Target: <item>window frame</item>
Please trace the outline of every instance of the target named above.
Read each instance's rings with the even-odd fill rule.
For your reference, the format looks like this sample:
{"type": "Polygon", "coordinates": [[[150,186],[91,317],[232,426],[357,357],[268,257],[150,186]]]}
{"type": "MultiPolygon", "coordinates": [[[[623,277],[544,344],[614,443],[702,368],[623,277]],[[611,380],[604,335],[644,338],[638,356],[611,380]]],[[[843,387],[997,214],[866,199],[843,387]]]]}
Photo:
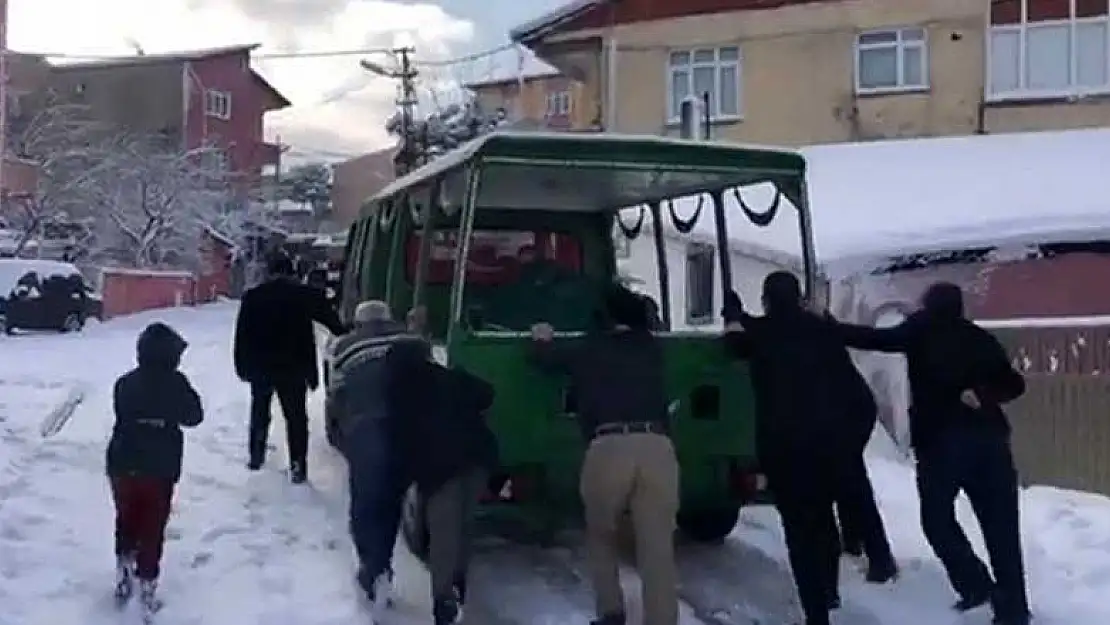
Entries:
{"type": "Polygon", "coordinates": [[[986,18],[987,26],[984,44],[985,50],[984,100],[988,103],[1014,101],[1072,99],[1110,94],[1110,13],[1091,17],[1076,17],[1076,3],[1072,0],[1069,18],[1034,21],[1029,21],[1028,0],[1021,0],[1019,21],[1015,23],[993,24],[989,12],[986,18]],[[1029,62],[1028,35],[1031,29],[1067,26],[1069,39],[1067,87],[1054,89],[1034,89],[1027,87],[1029,62]],[[1105,47],[1106,78],[1102,86],[1083,86],[1078,84],[1080,63],[1077,31],[1082,25],[1099,24],[1106,28],[1105,47]],[[996,34],[1012,34],[1018,34],[1017,55],[1017,71],[1018,85],[1015,89],[997,92],[993,90],[996,63],[992,45],[996,34]]]}
{"type": "Polygon", "coordinates": [[[229,91],[216,89],[206,89],[204,93],[204,110],[206,116],[226,121],[230,120],[232,116],[232,95],[229,91]]]}
{"type": "Polygon", "coordinates": [[[694,327],[712,325],[715,317],[714,312],[716,284],[716,257],[717,251],[714,245],[700,242],[687,243],[685,254],[685,276],[686,280],[684,296],[685,321],[686,325],[694,327]],[[704,312],[694,305],[695,289],[694,285],[700,280],[708,280],[708,301],[705,306],[704,312]],[[704,262],[708,277],[695,275],[695,269],[700,262],[704,262]]]}
{"type": "Polygon", "coordinates": [[[571,95],[569,89],[565,89],[550,92],[546,94],[546,105],[545,118],[562,117],[569,117],[572,109],[571,95]]]}
{"type": "Polygon", "coordinates": [[[927,91],[931,88],[928,29],[923,26],[894,26],[861,31],[856,34],[853,45],[853,63],[855,92],[860,95],[890,94],[920,92],[927,91]],[[896,54],[896,86],[866,86],[862,84],[861,66],[862,56],[865,52],[893,49],[896,54]],[[905,52],[909,49],[921,49],[921,71],[922,83],[911,85],[905,84],[905,52]],[[890,42],[864,43],[860,40],[869,35],[879,35],[881,34],[894,34],[895,40],[890,42]],[[906,39],[904,34],[910,31],[921,31],[921,39],[906,39]]]}
{"type": "Polygon", "coordinates": [[[714,88],[713,95],[716,99],[716,114],[710,116],[710,121],[716,123],[742,121],[744,116],[743,61],[742,47],[737,44],[709,46],[696,46],[667,49],[664,65],[666,91],[665,91],[666,123],[671,126],[681,124],[681,107],[672,111],[674,89],[675,85],[674,72],[675,68],[684,68],[687,74],[688,93],[693,95],[694,69],[712,67],[714,71],[714,88]],[[736,113],[721,113],[721,68],[734,68],[736,76],[736,113]],[[714,62],[694,62],[697,52],[713,51],[714,62]],[[689,62],[682,64],[672,64],[671,57],[677,53],[689,54],[689,62]],[[721,61],[721,50],[736,50],[736,60],[721,61]]]}

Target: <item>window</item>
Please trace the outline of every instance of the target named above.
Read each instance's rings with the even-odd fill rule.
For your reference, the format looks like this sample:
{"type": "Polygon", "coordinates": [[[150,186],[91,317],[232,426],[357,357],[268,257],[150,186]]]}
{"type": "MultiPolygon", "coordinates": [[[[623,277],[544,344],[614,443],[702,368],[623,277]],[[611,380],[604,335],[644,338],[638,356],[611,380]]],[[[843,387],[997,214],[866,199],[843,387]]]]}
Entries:
{"type": "Polygon", "coordinates": [[[855,50],[856,93],[868,93],[923,89],[928,87],[928,72],[926,38],[924,28],[904,28],[864,32],[857,36],[855,50]]]}
{"type": "Polygon", "coordinates": [[[231,117],[231,94],[225,91],[211,90],[205,91],[205,112],[207,116],[223,120],[229,120],[231,117]]]}
{"type": "MultiPolygon", "coordinates": [[[[582,251],[578,240],[569,234],[507,230],[475,230],[472,235],[469,248],[466,283],[470,285],[498,286],[516,283],[528,267],[545,260],[567,274],[576,275],[582,273],[582,251]]],[[[457,236],[454,231],[437,231],[433,238],[426,283],[436,285],[450,285],[454,277],[457,236]]],[[[421,234],[419,230],[409,235],[406,247],[406,279],[411,283],[417,272],[421,234]]]]}
{"type": "Polygon", "coordinates": [[[1110,11],[1108,0],[995,0],[990,16],[986,89],[988,99],[1000,100],[1009,99],[1067,97],[1110,92],[1108,18],[1110,11]]]}
{"type": "Polygon", "coordinates": [[[715,254],[712,246],[706,244],[694,243],[687,248],[686,261],[686,321],[688,325],[703,325],[712,323],[714,316],[714,266],[715,254]]]}
{"type": "Polygon", "coordinates": [[[546,101],[546,117],[564,117],[569,116],[571,109],[571,97],[569,91],[564,90],[562,91],[554,92],[547,94],[546,101]]]}
{"type": "Polygon", "coordinates": [[[709,94],[709,111],[711,119],[718,120],[738,119],[741,115],[740,109],[741,95],[741,61],[738,47],[731,46],[712,49],[700,49],[672,51],[669,56],[667,81],[668,88],[667,116],[670,123],[678,123],[680,119],[681,103],[690,96],[702,98],[705,93],[709,94]]]}

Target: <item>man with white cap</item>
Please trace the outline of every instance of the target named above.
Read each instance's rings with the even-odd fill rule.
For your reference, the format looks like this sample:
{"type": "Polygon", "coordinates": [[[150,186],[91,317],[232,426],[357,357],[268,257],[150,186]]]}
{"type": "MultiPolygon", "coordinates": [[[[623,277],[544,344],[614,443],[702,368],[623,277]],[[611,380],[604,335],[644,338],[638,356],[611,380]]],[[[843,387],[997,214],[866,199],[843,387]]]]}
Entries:
{"type": "Polygon", "coordinates": [[[353,331],[338,340],[333,351],[333,377],[328,400],[329,419],[339,426],[337,441],[348,462],[350,499],[350,530],[359,560],[358,582],[378,610],[390,603],[388,595],[392,576],[391,560],[399,524],[403,495],[409,483],[399,451],[398,433],[385,399],[386,385],[383,358],[398,341],[423,341],[420,337],[406,333],[405,325],[394,320],[388,305],[384,301],[370,300],[359,304],[355,310],[353,331]]]}

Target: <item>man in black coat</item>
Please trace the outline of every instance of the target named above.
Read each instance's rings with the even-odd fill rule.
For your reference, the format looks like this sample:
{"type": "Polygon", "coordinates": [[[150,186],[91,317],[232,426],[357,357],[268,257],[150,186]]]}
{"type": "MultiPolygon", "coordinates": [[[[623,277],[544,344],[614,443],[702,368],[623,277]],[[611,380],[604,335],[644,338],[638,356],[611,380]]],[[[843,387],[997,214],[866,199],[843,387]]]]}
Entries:
{"type": "Polygon", "coordinates": [[[962,289],[951,283],[936,283],[923,294],[922,307],[898,326],[880,329],[844,324],[838,326],[850,347],[905,354],[912,399],[910,414],[911,443],[915,453],[923,530],[960,598],[954,608],[964,612],[990,602],[999,625],[1027,625],[1030,620],[1020,539],[1018,479],[1009,443],[1010,425],[1001,405],[1020,397],[1026,388],[1023,377],[1013,368],[1003,347],[994,336],[965,317],[962,289]],[[994,573],[978,558],[955,516],[955,501],[961,490],[968,496],[980,524],[994,573]]]}
{"type": "Polygon", "coordinates": [[[897,568],[864,459],[864,451],[877,423],[877,406],[870,388],[851,360],[846,349],[842,349],[834,371],[844,376],[842,384],[847,419],[842,425],[842,434],[846,447],[841,479],[834,498],[840,532],[833,537],[844,551],[858,555],[866,555],[868,563],[867,582],[883,584],[897,576],[897,568]]]}
{"type": "Polygon", "coordinates": [[[428,344],[419,340],[394,343],[386,357],[387,403],[390,416],[400,427],[400,439],[408,471],[426,505],[429,540],[429,564],[435,625],[448,625],[459,622],[466,597],[467,577],[477,504],[488,483],[488,476],[498,465],[497,441],[485,421],[485,413],[493,405],[494,389],[489,383],[461,369],[448,369],[432,361],[428,344]]]}
{"type": "Polygon", "coordinates": [[[258,470],[263,465],[271,417],[270,408],[274,394],[278,396],[286,423],[291,478],[296,483],[303,483],[307,476],[308,420],[305,403],[308,390],[315,390],[319,384],[314,321],[324,325],[335,335],[343,334],[346,330],[323,292],[296,282],[292,262],[287,256],[277,255],[268,262],[269,279],[248,291],[242,298],[235,329],[234,361],[237,377],[250,384],[252,396],[249,441],[249,470],[258,470]]]}
{"type": "Polygon", "coordinates": [[[725,344],[731,355],[751,362],[751,380],[755,395],[757,454],[782,521],[790,563],[807,625],[829,625],[829,611],[839,607],[838,576],[840,553],[833,509],[834,498],[845,480],[846,461],[852,450],[845,433],[860,408],[862,394],[853,379],[858,376],[837,333],[829,328],[829,323],[803,308],[800,283],[792,273],[775,271],[763,283],[764,317],[745,315],[738,295],[729,292],[723,312],[726,324],[725,344]]]}

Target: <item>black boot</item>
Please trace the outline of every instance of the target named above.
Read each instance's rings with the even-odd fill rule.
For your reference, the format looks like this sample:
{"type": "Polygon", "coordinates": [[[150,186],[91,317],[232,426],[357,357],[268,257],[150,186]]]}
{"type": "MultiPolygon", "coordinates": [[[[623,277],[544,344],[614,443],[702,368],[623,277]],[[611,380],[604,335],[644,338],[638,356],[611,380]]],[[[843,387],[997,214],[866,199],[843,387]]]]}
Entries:
{"type": "Polygon", "coordinates": [[[434,625],[454,625],[460,622],[462,614],[459,604],[453,597],[434,600],[433,613],[434,625]]]}
{"type": "Polygon", "coordinates": [[[893,580],[898,576],[898,568],[893,562],[881,563],[870,564],[865,578],[868,583],[880,584],[884,584],[893,580]]]}
{"type": "Polygon", "coordinates": [[[591,625],[626,625],[626,615],[623,613],[612,614],[604,615],[597,619],[591,621],[591,625]]]}
{"type": "Polygon", "coordinates": [[[304,463],[295,461],[291,463],[290,472],[291,481],[295,484],[303,484],[307,479],[307,471],[304,463]]]}
{"type": "Polygon", "coordinates": [[[986,592],[982,593],[976,593],[961,597],[953,606],[953,609],[961,613],[970,611],[987,604],[990,600],[990,593],[986,592]]]}

